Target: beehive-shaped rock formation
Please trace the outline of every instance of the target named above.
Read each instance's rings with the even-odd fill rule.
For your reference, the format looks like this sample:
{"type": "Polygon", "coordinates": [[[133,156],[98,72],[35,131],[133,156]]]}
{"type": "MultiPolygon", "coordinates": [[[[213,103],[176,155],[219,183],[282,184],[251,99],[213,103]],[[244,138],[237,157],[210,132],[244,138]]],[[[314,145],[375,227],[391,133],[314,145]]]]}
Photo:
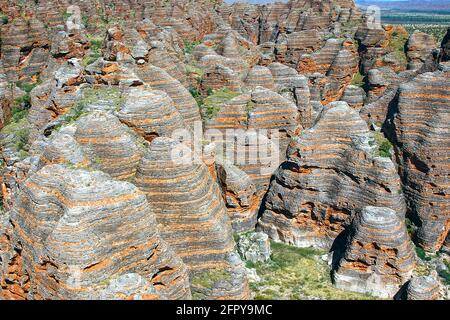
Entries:
{"type": "MultiPolygon", "coordinates": [[[[169,243],[188,266],[195,278],[199,272],[205,276],[212,272],[223,272],[234,275],[234,281],[238,280],[231,289],[221,293],[223,298],[231,297],[238,298],[248,297],[247,281],[245,275],[238,275],[243,270],[231,262],[230,256],[234,251],[234,244],[231,225],[219,187],[213,180],[206,165],[196,156],[190,157],[187,162],[180,161],[187,158],[180,158],[180,152],[188,152],[185,146],[169,138],[155,138],[144,156],[139,167],[135,182],[139,189],[145,193],[156,215],[163,239],[169,243]]],[[[196,282],[192,280],[194,287],[196,282]]]]}
{"type": "Polygon", "coordinates": [[[426,33],[420,32],[415,32],[410,36],[407,45],[408,69],[413,70],[419,69],[430,56],[433,50],[436,50],[437,44],[434,36],[426,33]]]}
{"type": "Polygon", "coordinates": [[[254,230],[257,222],[257,215],[260,203],[256,194],[256,188],[247,174],[234,165],[226,161],[225,162],[216,164],[217,170],[218,180],[221,186],[223,194],[225,198],[228,214],[230,215],[234,232],[244,232],[254,230]]]}
{"type": "Polygon", "coordinates": [[[286,148],[291,138],[299,129],[299,111],[293,102],[274,92],[259,86],[249,94],[239,96],[220,106],[220,109],[214,117],[204,125],[206,129],[218,129],[223,133],[219,142],[226,149],[227,155],[231,153],[232,159],[227,159],[236,163],[238,167],[248,174],[260,192],[266,190],[270,177],[278,163],[283,160],[286,148]],[[236,131],[232,134],[226,134],[228,129],[236,129],[249,130],[248,132],[236,131]]]}
{"type": "Polygon", "coordinates": [[[352,223],[345,251],[333,275],[335,285],[341,289],[371,294],[385,298],[393,298],[403,284],[411,277],[415,264],[415,256],[414,247],[408,236],[405,223],[394,210],[380,207],[366,207],[357,215],[352,223]]]}
{"type": "Polygon", "coordinates": [[[267,233],[274,239],[301,247],[316,246],[329,248],[334,240],[348,225],[356,211],[368,205],[386,206],[396,211],[399,216],[405,215],[405,205],[401,190],[400,180],[395,167],[390,159],[378,156],[377,145],[373,139],[366,124],[359,116],[357,111],[350,108],[346,102],[335,102],[325,107],[315,125],[311,128],[294,137],[288,148],[286,162],[281,165],[275,174],[266,197],[263,214],[258,225],[259,229],[267,233]]]}
{"type": "Polygon", "coordinates": [[[351,85],[347,87],[346,88],[340,100],[348,103],[348,105],[354,109],[359,110],[361,109],[364,104],[364,102],[366,95],[364,89],[360,87],[352,85],[351,85]]]}
{"type": "Polygon", "coordinates": [[[418,243],[427,250],[434,251],[438,250],[443,244],[450,228],[449,199],[450,192],[448,183],[450,142],[448,106],[450,102],[450,88],[449,73],[441,72],[422,74],[411,81],[401,85],[399,90],[398,109],[394,119],[394,132],[392,132],[398,157],[400,174],[403,181],[405,195],[410,212],[416,215],[420,221],[417,237],[418,243]]]}
{"type": "Polygon", "coordinates": [[[77,128],[74,136],[77,142],[84,147],[89,157],[93,162],[97,163],[101,170],[109,174],[114,178],[121,180],[128,180],[132,178],[136,172],[142,153],[137,143],[136,138],[130,131],[131,131],[126,125],[121,123],[118,118],[108,113],[100,111],[96,111],[81,117],[75,124],[77,128]]]}
{"type": "MultiPolygon", "coordinates": [[[[22,185],[18,194],[18,199],[11,213],[11,219],[14,231],[11,239],[12,247],[17,249],[16,261],[20,260],[18,272],[24,272],[29,280],[26,288],[26,298],[35,299],[98,299],[107,293],[111,294],[112,288],[107,289],[114,279],[131,274],[139,274],[153,290],[170,299],[190,298],[187,269],[180,258],[176,257],[160,237],[156,228],[155,218],[144,195],[132,184],[111,180],[109,175],[103,173],[69,169],[60,165],[51,165],[43,168],[28,178],[22,185]]],[[[148,292],[142,283],[124,297],[114,295],[115,298],[145,298],[148,292]]],[[[14,285],[21,285],[18,280],[14,285]]]]}
{"type": "Polygon", "coordinates": [[[409,282],[406,289],[406,300],[438,300],[440,297],[440,286],[438,281],[434,277],[430,276],[414,276],[409,282]]]}
{"type": "Polygon", "coordinates": [[[161,91],[138,88],[131,88],[127,93],[126,98],[121,108],[117,114],[119,120],[132,128],[141,136],[150,141],[156,137],[165,136],[170,137],[174,130],[180,129],[184,128],[184,122],[182,117],[175,107],[171,98],[165,93],[161,91]]]}
{"type": "Polygon", "coordinates": [[[209,69],[203,77],[201,85],[201,90],[204,95],[207,95],[208,91],[222,89],[227,89],[233,92],[241,92],[242,83],[239,76],[236,72],[229,68],[218,63],[213,69],[209,69]]]}
{"type": "Polygon", "coordinates": [[[261,66],[254,66],[249,72],[244,82],[245,86],[246,86],[253,89],[259,86],[262,87],[266,88],[270,90],[274,90],[275,87],[273,78],[272,74],[268,68],[261,66]]]}
{"type": "Polygon", "coordinates": [[[200,112],[197,103],[188,90],[177,80],[173,78],[166,72],[160,68],[150,65],[145,65],[147,66],[137,68],[136,73],[141,79],[153,89],[164,91],[173,101],[177,109],[182,116],[184,121],[188,127],[193,127],[195,122],[200,120],[200,112]]]}

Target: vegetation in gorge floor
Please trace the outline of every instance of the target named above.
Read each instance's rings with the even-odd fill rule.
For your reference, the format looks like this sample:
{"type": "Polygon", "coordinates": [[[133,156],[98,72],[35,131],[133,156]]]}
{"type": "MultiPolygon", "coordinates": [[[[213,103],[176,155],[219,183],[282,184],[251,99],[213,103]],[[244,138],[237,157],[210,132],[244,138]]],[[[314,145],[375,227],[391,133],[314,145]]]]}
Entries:
{"type": "Polygon", "coordinates": [[[328,252],[310,248],[299,248],[278,243],[271,242],[272,253],[271,260],[267,262],[263,262],[255,263],[247,262],[247,268],[254,268],[261,281],[249,283],[255,300],[310,300],[317,299],[338,300],[364,300],[375,299],[373,296],[356,293],[348,292],[335,288],[331,282],[330,269],[326,262],[320,258],[328,252]]]}

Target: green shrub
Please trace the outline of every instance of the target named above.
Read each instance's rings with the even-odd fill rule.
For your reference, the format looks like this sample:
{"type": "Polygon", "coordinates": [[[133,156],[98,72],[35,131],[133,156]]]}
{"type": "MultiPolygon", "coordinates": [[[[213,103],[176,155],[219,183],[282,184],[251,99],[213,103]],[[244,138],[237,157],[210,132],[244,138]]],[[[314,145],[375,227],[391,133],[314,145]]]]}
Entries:
{"type": "Polygon", "coordinates": [[[64,11],[63,16],[64,21],[66,21],[71,17],[72,17],[73,14],[71,13],[65,12],[64,11]]]}
{"type": "Polygon", "coordinates": [[[101,51],[101,49],[103,45],[103,39],[98,37],[88,36],[89,41],[90,53],[84,57],[83,57],[82,61],[82,65],[85,67],[93,63],[102,56],[101,51]]]}
{"type": "Polygon", "coordinates": [[[88,88],[83,91],[83,97],[65,114],[61,118],[61,124],[52,129],[56,131],[64,124],[68,124],[73,123],[79,119],[79,118],[87,113],[86,107],[92,104],[96,103],[100,101],[109,101],[113,103],[113,108],[118,110],[123,103],[124,99],[120,91],[117,87],[106,87],[102,88],[88,88]]]}
{"type": "Polygon", "coordinates": [[[7,24],[9,23],[9,19],[8,16],[4,15],[1,15],[0,17],[2,25],[3,24],[7,24]]]}
{"type": "Polygon", "coordinates": [[[365,76],[363,75],[358,71],[359,72],[355,74],[352,80],[351,84],[356,86],[363,87],[365,84],[365,76]]]}
{"type": "Polygon", "coordinates": [[[204,75],[205,71],[203,69],[193,65],[188,64],[185,66],[186,72],[186,73],[190,74],[194,74],[201,78],[204,75]]]}
{"type": "Polygon", "coordinates": [[[184,43],[184,53],[187,54],[192,54],[193,51],[195,47],[199,45],[202,42],[198,41],[189,41],[185,40],[184,43]]]}
{"type": "Polygon", "coordinates": [[[446,265],[447,270],[442,270],[439,272],[439,276],[443,278],[447,286],[450,286],[450,262],[444,260],[444,264],[446,265]]]}
{"type": "Polygon", "coordinates": [[[398,32],[393,32],[389,41],[388,46],[391,52],[392,52],[398,61],[406,63],[407,59],[406,53],[405,51],[405,47],[408,40],[408,35],[402,34],[396,33],[398,32]]]}
{"type": "Polygon", "coordinates": [[[35,82],[29,83],[22,82],[24,83],[17,83],[16,86],[27,93],[29,93],[37,86],[43,82],[39,79],[35,82]]]}
{"type": "Polygon", "coordinates": [[[385,138],[383,134],[379,132],[375,132],[374,135],[375,142],[378,147],[377,154],[378,156],[387,158],[391,158],[393,146],[388,139],[385,138]]]}
{"type": "Polygon", "coordinates": [[[228,281],[232,279],[232,274],[231,276],[230,272],[225,269],[213,269],[207,271],[201,272],[196,274],[192,277],[191,282],[194,287],[197,287],[209,289],[213,288],[213,287],[217,281],[224,280],[228,280],[228,281]]]}
{"type": "Polygon", "coordinates": [[[217,115],[220,110],[222,106],[230,100],[240,95],[240,93],[231,91],[227,87],[219,90],[208,90],[208,97],[204,98],[201,106],[201,110],[202,116],[204,120],[209,120],[213,118],[217,115]]]}
{"type": "Polygon", "coordinates": [[[25,158],[27,154],[25,147],[27,145],[30,131],[29,130],[29,123],[27,118],[29,110],[28,109],[24,109],[18,106],[14,106],[12,109],[12,116],[7,125],[1,130],[2,134],[6,135],[7,137],[4,142],[6,146],[17,152],[21,159],[25,158]]]}
{"type": "Polygon", "coordinates": [[[415,249],[416,251],[417,256],[422,260],[425,261],[431,261],[432,258],[428,256],[427,255],[423,248],[417,246],[415,249]]]}

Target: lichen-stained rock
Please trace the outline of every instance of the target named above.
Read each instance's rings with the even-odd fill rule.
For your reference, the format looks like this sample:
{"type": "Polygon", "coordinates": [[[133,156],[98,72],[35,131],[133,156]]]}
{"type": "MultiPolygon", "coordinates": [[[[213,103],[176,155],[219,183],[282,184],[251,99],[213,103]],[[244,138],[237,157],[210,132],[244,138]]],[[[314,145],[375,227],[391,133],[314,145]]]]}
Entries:
{"type": "Polygon", "coordinates": [[[349,224],[356,211],[368,205],[386,206],[394,210],[402,217],[405,213],[405,205],[401,190],[400,179],[391,160],[378,156],[377,145],[370,133],[367,125],[359,116],[357,110],[351,109],[346,102],[335,102],[326,106],[313,127],[304,131],[292,139],[287,151],[287,161],[278,168],[272,181],[264,203],[264,211],[258,223],[258,229],[264,231],[273,239],[301,247],[316,246],[329,248],[334,240],[349,224]]]}
{"type": "MultiPolygon", "coordinates": [[[[29,276],[26,298],[31,299],[100,299],[117,278],[123,277],[130,273],[137,274],[147,281],[155,290],[170,299],[189,298],[190,294],[186,267],[161,238],[155,226],[155,217],[144,195],[132,184],[112,180],[106,173],[75,170],[59,165],[51,165],[43,168],[31,176],[21,185],[16,204],[11,213],[13,231],[11,239],[12,246],[20,252],[19,256],[22,261],[22,269],[29,276]]],[[[145,292],[144,284],[136,287],[126,297],[145,292]]],[[[20,286],[20,280],[15,280],[15,285],[20,286]]],[[[114,298],[126,298],[119,295],[114,298]]]]}
{"type": "Polygon", "coordinates": [[[342,40],[332,38],[327,40],[325,44],[320,50],[309,55],[307,54],[301,56],[299,62],[296,67],[300,73],[310,73],[319,72],[325,74],[329,69],[342,47],[342,40]]]}
{"type": "Polygon", "coordinates": [[[211,46],[204,43],[201,43],[194,48],[192,52],[193,57],[196,61],[200,61],[203,57],[210,55],[215,56],[213,55],[217,55],[217,54],[213,48],[211,46]]]}
{"type": "MultiPolygon", "coordinates": [[[[169,243],[188,266],[194,278],[207,277],[208,273],[221,272],[229,275],[239,273],[241,268],[230,262],[229,255],[234,253],[234,244],[231,225],[219,187],[213,180],[206,165],[195,155],[191,157],[186,154],[180,157],[180,152],[189,152],[186,146],[169,138],[155,138],[142,159],[136,177],[135,182],[139,189],[145,193],[156,215],[163,239],[169,243]]],[[[248,289],[245,275],[233,279],[226,277],[220,278],[226,282],[224,292],[221,292],[222,298],[244,298],[248,296],[248,289]],[[230,281],[235,281],[239,281],[229,288],[230,281]]],[[[207,287],[215,287],[216,283],[212,283],[207,287]]],[[[197,287],[195,281],[191,280],[193,286],[197,287]]],[[[215,295],[210,292],[206,295],[215,295]]]]}
{"type": "MultiPolygon", "coordinates": [[[[400,76],[396,73],[389,67],[381,67],[383,68],[371,69],[368,73],[368,88],[369,86],[368,95],[368,103],[374,102],[383,95],[383,94],[392,84],[396,84],[400,82],[400,76]]],[[[383,109],[384,116],[386,115],[386,111],[383,109]]]]}
{"type": "Polygon", "coordinates": [[[262,87],[266,88],[270,90],[274,90],[275,87],[273,77],[270,71],[267,67],[259,66],[254,66],[249,72],[246,79],[245,78],[244,85],[249,88],[253,89],[259,86],[262,87]]]}
{"type": "Polygon", "coordinates": [[[369,123],[378,123],[378,125],[385,122],[389,112],[389,110],[396,102],[398,90],[401,83],[408,82],[417,75],[418,71],[413,71],[411,70],[398,73],[393,72],[391,68],[386,67],[375,69],[371,69],[368,74],[368,87],[369,85],[368,97],[365,105],[360,109],[360,116],[369,123]]]}
{"type": "Polygon", "coordinates": [[[130,131],[132,131],[126,125],[121,123],[117,117],[108,113],[101,111],[95,111],[79,118],[74,125],[78,128],[74,134],[75,139],[86,151],[90,159],[99,166],[101,170],[111,175],[113,178],[121,180],[129,180],[133,178],[142,155],[141,151],[136,138],[130,131]]]}
{"type": "Polygon", "coordinates": [[[449,200],[450,191],[448,182],[449,170],[449,156],[450,145],[448,104],[450,104],[450,84],[448,72],[436,72],[419,75],[411,81],[400,86],[397,108],[391,132],[399,164],[399,170],[402,180],[409,211],[418,217],[420,224],[417,234],[417,241],[425,249],[431,251],[438,251],[444,242],[450,227],[449,200]]]}
{"type": "Polygon", "coordinates": [[[201,120],[199,108],[197,103],[188,90],[177,80],[172,77],[166,72],[160,68],[151,65],[147,65],[142,67],[138,67],[135,71],[139,78],[151,87],[152,89],[164,91],[173,101],[177,109],[182,116],[184,121],[188,127],[192,128],[195,122],[201,120]]]}
{"type": "Polygon", "coordinates": [[[243,259],[254,263],[261,262],[265,262],[270,259],[271,251],[269,238],[266,233],[258,232],[254,232],[249,234],[245,234],[240,237],[237,244],[238,250],[243,259]]]}
{"type": "Polygon", "coordinates": [[[406,300],[436,300],[440,299],[440,285],[438,281],[432,276],[414,276],[408,283],[406,289],[406,300]]]}
{"type": "Polygon", "coordinates": [[[359,110],[361,109],[364,104],[366,94],[363,88],[356,86],[352,85],[348,85],[350,86],[347,86],[340,100],[348,103],[348,105],[354,109],[359,110]]]}
{"type": "Polygon", "coordinates": [[[150,49],[147,58],[149,63],[160,68],[164,70],[171,76],[176,79],[181,83],[186,86],[187,84],[187,78],[185,72],[185,67],[183,63],[174,55],[169,53],[162,42],[158,41],[150,41],[150,49]]]}
{"type": "Polygon", "coordinates": [[[131,88],[126,94],[126,98],[117,115],[121,122],[132,128],[141,136],[149,142],[156,137],[165,136],[170,137],[174,130],[180,129],[184,129],[184,122],[182,117],[174,105],[173,101],[167,94],[161,91],[138,88],[131,88]]]}
{"type": "Polygon", "coordinates": [[[337,288],[374,295],[385,298],[393,298],[403,284],[411,277],[416,261],[414,246],[408,236],[405,223],[394,210],[382,207],[369,207],[362,208],[361,213],[357,214],[350,228],[345,251],[333,274],[334,282],[337,288]]]}
{"type": "Polygon", "coordinates": [[[221,164],[219,161],[216,165],[217,176],[225,199],[228,214],[230,215],[234,232],[244,232],[254,230],[257,222],[257,216],[260,202],[256,194],[256,188],[247,174],[234,165],[224,160],[221,164]]]}
{"type": "Polygon", "coordinates": [[[419,69],[430,56],[433,50],[436,50],[437,44],[434,36],[426,33],[420,32],[414,32],[409,38],[407,45],[408,69],[411,70],[415,70],[419,69]]]}

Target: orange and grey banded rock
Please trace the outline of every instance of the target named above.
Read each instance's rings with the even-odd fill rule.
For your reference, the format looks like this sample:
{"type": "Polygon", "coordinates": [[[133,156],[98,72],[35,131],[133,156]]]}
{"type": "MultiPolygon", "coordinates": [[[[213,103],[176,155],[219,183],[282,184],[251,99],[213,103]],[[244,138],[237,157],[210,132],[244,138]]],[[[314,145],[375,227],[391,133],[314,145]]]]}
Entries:
{"type": "Polygon", "coordinates": [[[409,38],[406,45],[407,49],[408,67],[409,70],[415,70],[419,69],[430,56],[434,50],[438,47],[437,43],[433,35],[421,32],[414,32],[409,38]]]}
{"type": "MultiPolygon", "coordinates": [[[[207,296],[219,294],[219,298],[244,298],[248,296],[247,279],[242,275],[240,266],[230,262],[230,254],[234,254],[234,243],[231,225],[219,187],[212,178],[206,165],[195,155],[187,158],[189,150],[185,145],[168,138],[155,138],[142,159],[136,175],[135,183],[147,196],[160,226],[161,235],[172,247],[188,266],[193,277],[201,277],[212,272],[222,272],[230,274],[241,274],[238,278],[223,279],[225,283],[225,292],[207,292],[207,296]],[[237,281],[233,286],[229,287],[230,282],[237,281]],[[180,152],[186,153],[180,157],[180,152]]],[[[192,286],[196,289],[195,281],[191,279],[192,286]]]]}
{"type": "Polygon", "coordinates": [[[137,138],[133,135],[131,129],[124,124],[120,122],[118,118],[111,114],[101,111],[94,111],[78,119],[75,124],[76,128],[74,135],[75,140],[85,149],[88,156],[93,162],[97,164],[101,170],[109,174],[114,178],[120,180],[129,180],[133,178],[135,174],[142,155],[142,152],[137,142],[137,138]]]}
{"type": "MultiPolygon", "coordinates": [[[[59,165],[51,165],[43,168],[23,182],[17,195],[18,199],[11,213],[11,219],[14,231],[11,239],[12,247],[20,250],[20,258],[23,262],[22,266],[29,279],[26,298],[31,299],[82,299],[107,297],[111,297],[114,279],[124,277],[128,274],[138,274],[157,292],[170,299],[184,299],[190,297],[187,268],[160,237],[155,226],[155,217],[143,193],[130,183],[113,181],[106,173],[75,170],[59,165]]],[[[143,299],[148,291],[142,285],[134,288],[126,297],[138,295],[143,299]]],[[[115,294],[114,298],[127,298],[115,294]]]]}
{"type": "Polygon", "coordinates": [[[322,41],[319,32],[314,29],[309,30],[305,30],[293,33],[288,35],[287,40],[287,47],[285,59],[285,62],[292,67],[296,67],[301,55],[307,53],[311,53],[315,51],[321,47],[322,41]]]}
{"type": "Polygon", "coordinates": [[[352,85],[348,85],[350,86],[347,86],[340,100],[348,103],[348,105],[354,109],[359,110],[361,109],[364,104],[365,98],[366,98],[366,94],[363,88],[356,86],[352,85]]]}
{"type": "Polygon", "coordinates": [[[214,68],[207,70],[205,74],[202,78],[201,85],[201,90],[206,96],[208,91],[214,90],[227,89],[233,92],[241,92],[242,84],[239,74],[238,74],[230,68],[227,67],[220,64],[214,66],[214,68]]]}
{"type": "Polygon", "coordinates": [[[406,300],[440,300],[440,285],[438,281],[432,276],[413,276],[407,285],[406,290],[406,300]]]}
{"type": "Polygon", "coordinates": [[[449,72],[426,73],[418,76],[411,81],[400,85],[398,102],[392,133],[404,189],[409,211],[418,217],[420,224],[417,234],[417,243],[429,251],[438,251],[443,244],[450,229],[449,197],[450,187],[448,183],[450,142],[448,106],[450,102],[450,89],[449,72]]]}
{"type": "Polygon", "coordinates": [[[311,92],[307,78],[303,75],[299,75],[295,69],[286,66],[280,63],[271,63],[268,67],[272,74],[276,91],[286,98],[296,103],[300,116],[300,123],[305,129],[311,126],[314,120],[313,113],[311,92]]]}
{"type": "Polygon", "coordinates": [[[360,113],[361,117],[369,123],[383,123],[386,119],[388,115],[389,109],[395,102],[397,95],[399,86],[401,83],[410,81],[410,80],[421,71],[412,71],[412,70],[396,73],[389,67],[381,67],[383,68],[371,69],[368,74],[368,85],[369,89],[368,94],[368,98],[366,104],[361,108],[360,113]]]}
{"type": "Polygon", "coordinates": [[[345,290],[365,293],[384,298],[393,298],[403,284],[409,280],[415,267],[416,257],[413,244],[408,236],[405,223],[394,210],[383,207],[369,207],[364,208],[355,217],[350,227],[345,251],[333,273],[333,277],[336,287],[345,290]]]}
{"type": "Polygon", "coordinates": [[[346,102],[334,102],[325,107],[314,126],[294,137],[287,149],[287,161],[282,164],[276,172],[266,196],[263,213],[258,224],[258,229],[267,233],[272,239],[302,247],[315,246],[329,248],[338,235],[348,226],[356,212],[368,205],[381,205],[394,209],[401,218],[405,215],[405,202],[401,193],[400,179],[394,165],[390,159],[377,156],[377,147],[365,121],[360,118],[357,110],[351,109],[346,102]]]}
{"type": "Polygon", "coordinates": [[[173,101],[177,109],[182,116],[184,121],[188,127],[193,127],[195,122],[201,120],[199,109],[197,103],[188,90],[177,80],[172,77],[166,72],[160,68],[151,65],[147,65],[143,67],[138,67],[135,71],[139,78],[151,87],[152,89],[164,91],[173,101]]]}
{"type": "Polygon", "coordinates": [[[14,82],[19,81],[28,82],[32,82],[45,66],[47,62],[49,52],[48,48],[50,43],[47,31],[43,23],[33,17],[27,21],[24,17],[17,17],[12,22],[2,26],[1,30],[2,38],[1,52],[4,67],[9,81],[14,82]]]}
{"type": "Polygon", "coordinates": [[[218,178],[225,200],[228,214],[230,215],[234,232],[245,232],[254,230],[257,222],[257,216],[260,203],[256,194],[256,188],[247,174],[234,165],[227,161],[223,161],[221,164],[219,161],[216,165],[216,169],[218,178]]]}
{"type": "Polygon", "coordinates": [[[220,106],[220,109],[214,117],[205,123],[205,129],[218,129],[221,133],[220,141],[214,140],[222,148],[219,153],[226,149],[226,156],[232,162],[237,161],[237,166],[249,175],[259,193],[266,190],[273,171],[284,157],[286,148],[291,138],[301,128],[298,109],[293,102],[270,90],[258,87],[249,94],[244,94],[235,98],[220,106]],[[232,135],[227,135],[227,129],[235,129],[232,135]]]}
{"type": "Polygon", "coordinates": [[[262,87],[266,88],[270,90],[274,90],[275,86],[272,74],[268,68],[263,66],[254,66],[249,72],[244,82],[244,85],[249,88],[253,89],[259,86],[262,87]]]}
{"type": "Polygon", "coordinates": [[[199,61],[199,63],[204,69],[209,70],[213,70],[219,65],[226,67],[232,70],[238,75],[245,74],[249,68],[249,66],[243,59],[237,58],[229,58],[216,54],[212,55],[206,55],[202,57],[199,61]]]}
{"type": "Polygon", "coordinates": [[[170,137],[175,130],[184,128],[184,122],[182,117],[175,107],[171,98],[165,93],[161,91],[138,88],[130,88],[126,94],[126,98],[117,115],[121,122],[134,129],[140,136],[149,141],[156,137],[165,136],[170,137]]]}

